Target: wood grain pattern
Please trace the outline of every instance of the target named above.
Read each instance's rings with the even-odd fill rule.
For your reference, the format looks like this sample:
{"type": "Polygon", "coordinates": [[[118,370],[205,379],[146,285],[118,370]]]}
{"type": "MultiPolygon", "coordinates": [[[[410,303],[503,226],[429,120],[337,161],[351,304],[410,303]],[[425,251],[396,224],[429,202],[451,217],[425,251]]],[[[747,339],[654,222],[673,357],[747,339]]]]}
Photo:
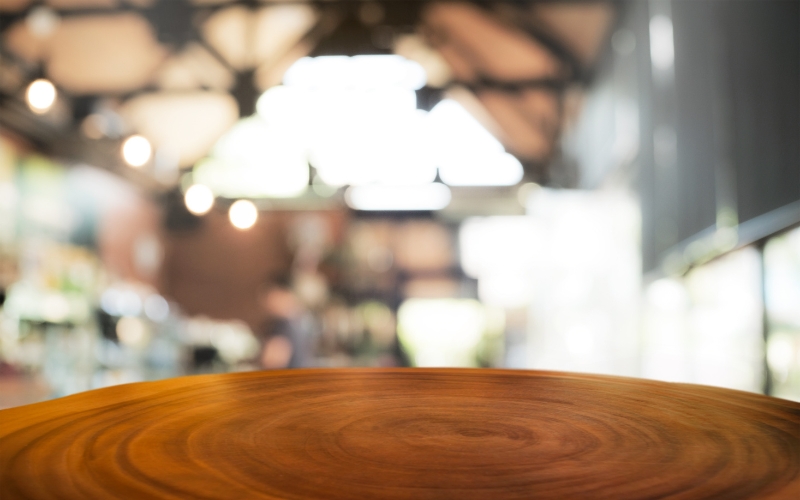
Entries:
{"type": "Polygon", "coordinates": [[[0,498],[131,498],[408,499],[651,498],[800,498],[800,404],[742,392],[705,387],[621,378],[546,372],[440,369],[339,369],[248,373],[192,377],[106,388],[48,402],[0,411],[0,498]]]}

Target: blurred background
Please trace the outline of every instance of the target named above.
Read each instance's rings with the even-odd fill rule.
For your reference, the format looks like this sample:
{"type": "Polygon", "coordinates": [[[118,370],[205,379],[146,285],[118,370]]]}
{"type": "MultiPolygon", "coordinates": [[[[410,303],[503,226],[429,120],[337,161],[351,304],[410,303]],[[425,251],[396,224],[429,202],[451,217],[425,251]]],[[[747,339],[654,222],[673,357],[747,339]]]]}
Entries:
{"type": "Polygon", "coordinates": [[[800,13],[799,1],[538,1],[0,0],[0,409],[115,384],[194,374],[293,367],[406,366],[496,367],[590,372],[713,385],[800,400],[800,13]]]}

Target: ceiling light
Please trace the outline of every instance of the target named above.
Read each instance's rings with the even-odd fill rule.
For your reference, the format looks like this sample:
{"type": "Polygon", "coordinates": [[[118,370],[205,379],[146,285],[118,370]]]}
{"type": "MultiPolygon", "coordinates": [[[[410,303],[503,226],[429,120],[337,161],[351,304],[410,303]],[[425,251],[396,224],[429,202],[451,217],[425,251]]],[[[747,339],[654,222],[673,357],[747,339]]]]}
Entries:
{"type": "Polygon", "coordinates": [[[54,85],[49,80],[43,79],[38,79],[29,84],[26,93],[26,99],[30,109],[36,113],[41,114],[47,112],[53,105],[56,99],[57,93],[54,85]]]}
{"type": "Polygon", "coordinates": [[[190,212],[196,215],[202,215],[208,212],[212,207],[214,203],[214,195],[210,188],[201,184],[195,184],[190,187],[187,190],[184,197],[185,205],[190,212]]]}
{"type": "Polygon", "coordinates": [[[250,200],[238,200],[232,204],[229,210],[229,218],[231,222],[236,228],[244,230],[251,228],[257,220],[258,216],[258,211],[255,205],[250,200]]]}
{"type": "Polygon", "coordinates": [[[134,135],[126,139],[122,147],[122,154],[124,159],[127,164],[133,167],[140,167],[149,161],[152,153],[152,148],[149,141],[141,135],[134,135]]]}
{"type": "Polygon", "coordinates": [[[355,210],[374,211],[416,211],[439,210],[445,208],[451,200],[451,194],[448,187],[440,183],[432,183],[427,185],[415,186],[384,186],[378,185],[352,186],[348,188],[345,194],[345,200],[348,205],[355,210]]]}

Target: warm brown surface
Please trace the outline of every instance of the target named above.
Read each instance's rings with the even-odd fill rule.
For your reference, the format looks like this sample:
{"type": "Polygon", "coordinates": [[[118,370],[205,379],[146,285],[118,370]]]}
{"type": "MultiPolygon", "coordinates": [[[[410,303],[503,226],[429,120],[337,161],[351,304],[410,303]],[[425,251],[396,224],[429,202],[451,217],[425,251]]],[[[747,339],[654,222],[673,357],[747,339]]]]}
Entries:
{"type": "Polygon", "coordinates": [[[29,406],[0,411],[0,498],[331,498],[344,499],[445,498],[466,499],[590,498],[627,499],[656,498],[800,498],[800,404],[751,394],[706,387],[547,372],[397,369],[393,370],[321,370],[204,376],[114,387],[29,406]]]}

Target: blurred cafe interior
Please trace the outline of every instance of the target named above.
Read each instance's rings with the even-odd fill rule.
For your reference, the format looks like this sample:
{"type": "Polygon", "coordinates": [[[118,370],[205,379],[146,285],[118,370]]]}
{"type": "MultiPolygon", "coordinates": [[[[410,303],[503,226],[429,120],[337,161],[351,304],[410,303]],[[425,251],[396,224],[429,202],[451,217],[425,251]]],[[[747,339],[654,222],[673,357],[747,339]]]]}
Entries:
{"type": "Polygon", "coordinates": [[[0,409],[112,385],[202,373],[310,367],[450,366],[556,370],[619,375],[726,387],[800,401],[800,2],[784,0],[698,2],[687,0],[617,1],[229,0],[0,0],[0,409]]]}

